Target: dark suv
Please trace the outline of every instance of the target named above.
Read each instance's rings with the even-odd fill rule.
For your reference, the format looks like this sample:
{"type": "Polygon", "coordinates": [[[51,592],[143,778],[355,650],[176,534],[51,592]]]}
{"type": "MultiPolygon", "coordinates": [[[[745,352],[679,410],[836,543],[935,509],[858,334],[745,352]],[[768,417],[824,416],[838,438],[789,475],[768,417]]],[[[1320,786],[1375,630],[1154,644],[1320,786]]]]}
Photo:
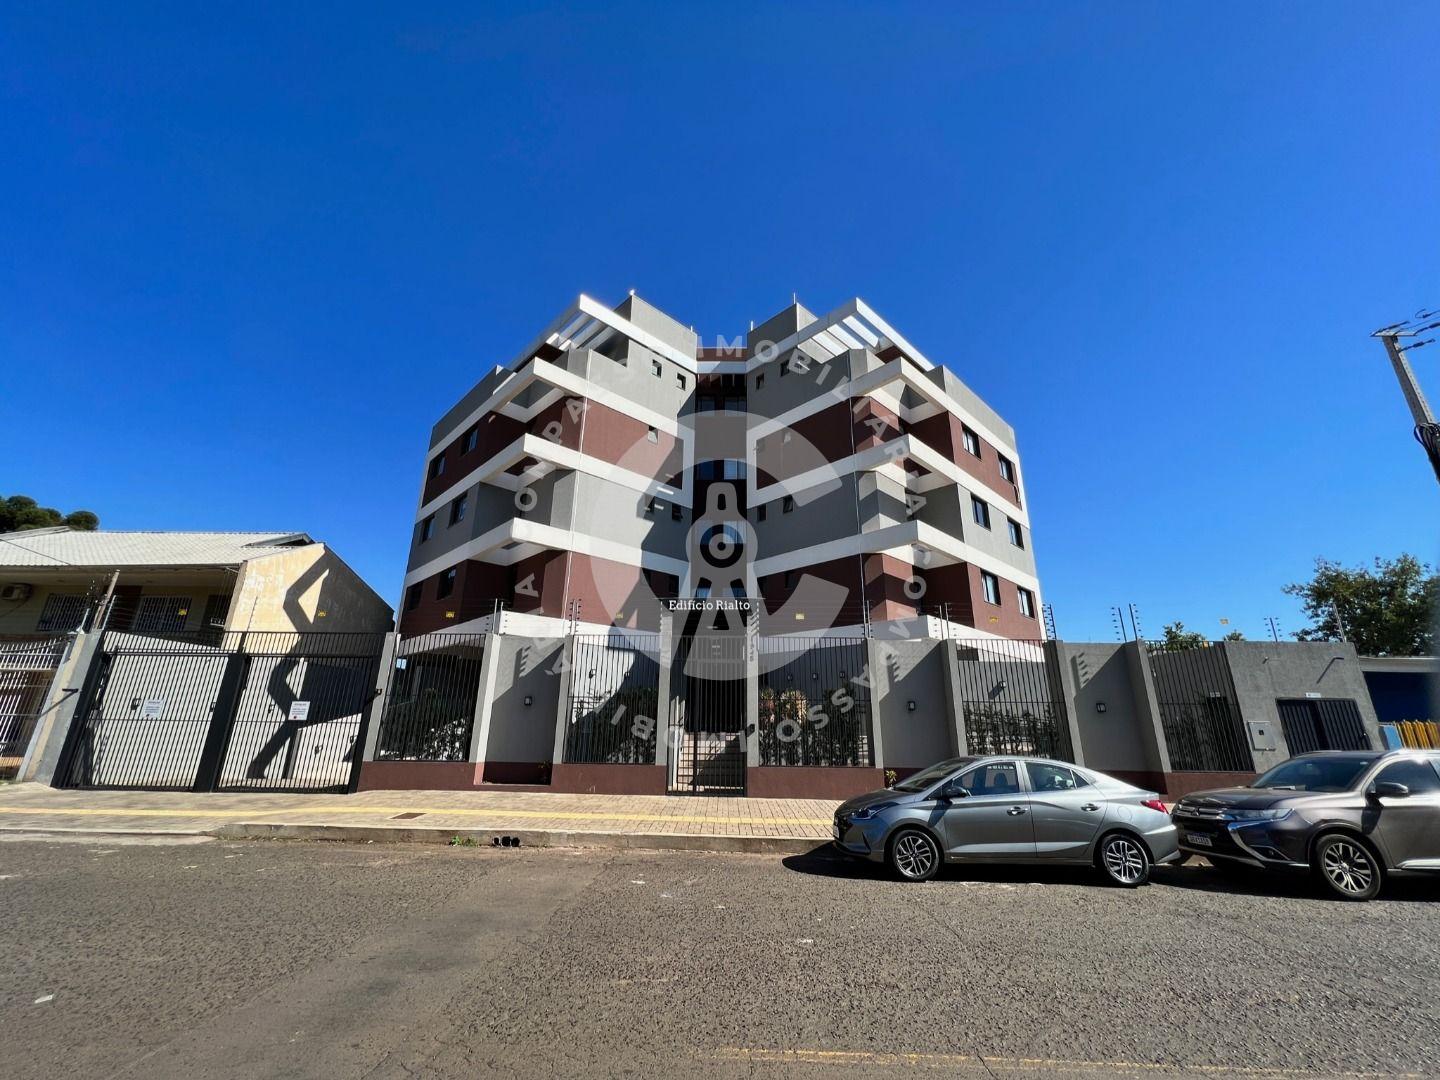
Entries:
{"type": "Polygon", "coordinates": [[[1367,901],[1378,895],[1387,874],[1440,871],[1440,751],[1406,749],[1387,752],[1322,752],[1296,756],[1270,770],[1248,786],[1185,795],[1172,811],[1182,853],[1204,856],[1221,869],[1245,865],[1270,869],[1312,871],[1338,898],[1367,901]]]}

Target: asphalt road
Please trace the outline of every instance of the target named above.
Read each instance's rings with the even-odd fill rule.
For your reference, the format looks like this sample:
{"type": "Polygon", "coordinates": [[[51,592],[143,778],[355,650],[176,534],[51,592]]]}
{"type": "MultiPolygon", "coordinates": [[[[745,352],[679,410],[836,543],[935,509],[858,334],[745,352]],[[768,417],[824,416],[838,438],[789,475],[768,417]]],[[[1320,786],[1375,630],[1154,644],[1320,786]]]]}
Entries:
{"type": "Polygon", "coordinates": [[[1162,871],[1156,884],[1134,892],[1105,888],[1085,873],[1023,869],[955,872],[930,885],[899,885],[862,866],[826,858],[363,846],[269,842],[141,845],[90,838],[73,842],[0,841],[0,909],[5,915],[5,962],[0,965],[0,1071],[9,1078],[198,1077],[756,1076],[869,1077],[909,1068],[932,1075],[1288,1077],[1440,1072],[1440,882],[1407,883],[1369,906],[1329,902],[1298,881],[1235,886],[1196,866],[1162,871]]]}

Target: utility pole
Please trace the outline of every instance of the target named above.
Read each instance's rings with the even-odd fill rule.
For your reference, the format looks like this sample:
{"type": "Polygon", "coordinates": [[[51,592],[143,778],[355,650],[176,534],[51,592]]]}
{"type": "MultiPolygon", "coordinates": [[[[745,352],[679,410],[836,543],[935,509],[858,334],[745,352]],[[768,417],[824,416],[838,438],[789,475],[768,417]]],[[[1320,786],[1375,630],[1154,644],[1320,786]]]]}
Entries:
{"type": "Polygon", "coordinates": [[[1440,328],[1440,321],[1434,318],[1440,312],[1431,310],[1418,313],[1414,318],[1382,328],[1371,335],[1382,341],[1414,421],[1414,436],[1424,449],[1438,480],[1440,480],[1440,427],[1419,385],[1406,353],[1434,342],[1435,338],[1417,341],[1411,340],[1428,331],[1440,328]],[[1407,339],[1407,343],[1402,346],[1401,339],[1407,339]]]}

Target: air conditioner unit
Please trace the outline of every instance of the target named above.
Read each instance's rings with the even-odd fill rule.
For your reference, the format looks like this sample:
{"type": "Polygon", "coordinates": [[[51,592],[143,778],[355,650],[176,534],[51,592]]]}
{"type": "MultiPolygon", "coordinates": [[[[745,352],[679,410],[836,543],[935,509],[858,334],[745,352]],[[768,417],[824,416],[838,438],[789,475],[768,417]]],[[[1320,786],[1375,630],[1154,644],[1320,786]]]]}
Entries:
{"type": "Polygon", "coordinates": [[[22,602],[29,599],[33,592],[33,585],[26,583],[11,583],[0,587],[0,601],[7,601],[22,602]]]}

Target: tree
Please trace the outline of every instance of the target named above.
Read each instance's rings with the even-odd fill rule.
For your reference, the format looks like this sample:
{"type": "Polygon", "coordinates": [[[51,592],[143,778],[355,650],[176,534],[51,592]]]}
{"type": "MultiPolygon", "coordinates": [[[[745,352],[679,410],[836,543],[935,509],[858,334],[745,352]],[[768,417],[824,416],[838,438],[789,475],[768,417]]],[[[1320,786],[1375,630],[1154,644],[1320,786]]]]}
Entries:
{"type": "Polygon", "coordinates": [[[13,495],[6,498],[0,497],[0,533],[66,525],[79,531],[95,531],[100,522],[97,515],[87,510],[77,510],[63,516],[57,509],[39,506],[33,498],[21,495],[13,495]]]}
{"type": "Polygon", "coordinates": [[[1204,647],[1208,644],[1208,640],[1203,633],[1186,631],[1183,622],[1177,621],[1164,626],[1163,631],[1162,647],[1167,650],[1178,651],[1204,647]]]}
{"type": "Polygon", "coordinates": [[[1221,640],[1229,642],[1237,642],[1246,640],[1243,632],[1236,630],[1232,630],[1224,635],[1221,640]]]}
{"type": "Polygon", "coordinates": [[[1349,640],[1363,656],[1408,656],[1431,655],[1434,645],[1433,623],[1440,580],[1433,569],[1406,552],[1391,560],[1376,558],[1372,567],[1347,568],[1333,561],[1317,559],[1311,581],[1286,585],[1283,592],[1300,598],[1311,625],[1293,634],[1298,641],[1349,640]]]}

